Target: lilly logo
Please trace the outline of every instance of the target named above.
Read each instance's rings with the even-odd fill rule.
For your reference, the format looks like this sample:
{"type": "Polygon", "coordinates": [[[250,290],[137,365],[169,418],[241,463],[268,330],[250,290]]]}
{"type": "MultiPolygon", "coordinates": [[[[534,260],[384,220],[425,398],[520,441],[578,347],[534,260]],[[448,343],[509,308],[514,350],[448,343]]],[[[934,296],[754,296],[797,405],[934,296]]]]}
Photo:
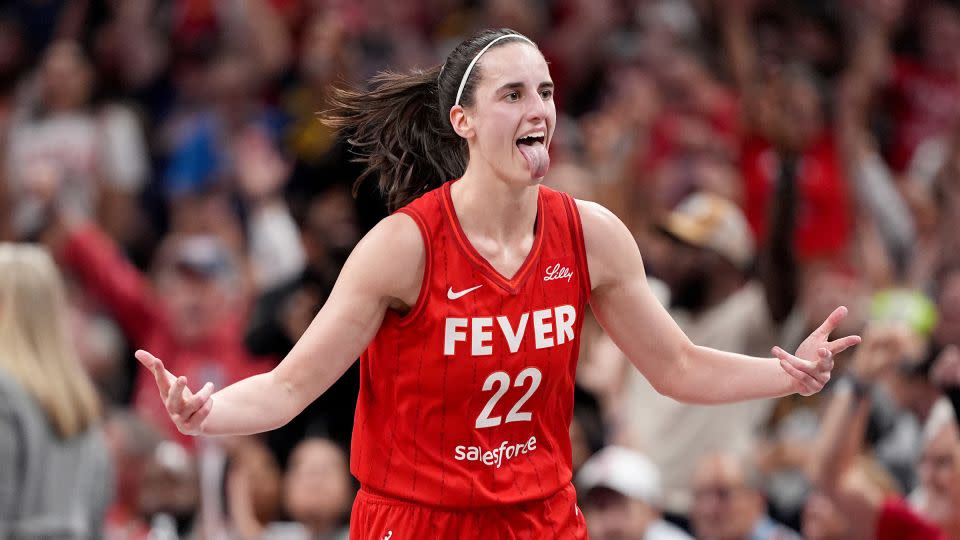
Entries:
{"type": "Polygon", "coordinates": [[[565,279],[570,282],[573,276],[573,272],[566,267],[562,267],[559,263],[555,265],[547,268],[543,280],[546,281],[565,279]]]}

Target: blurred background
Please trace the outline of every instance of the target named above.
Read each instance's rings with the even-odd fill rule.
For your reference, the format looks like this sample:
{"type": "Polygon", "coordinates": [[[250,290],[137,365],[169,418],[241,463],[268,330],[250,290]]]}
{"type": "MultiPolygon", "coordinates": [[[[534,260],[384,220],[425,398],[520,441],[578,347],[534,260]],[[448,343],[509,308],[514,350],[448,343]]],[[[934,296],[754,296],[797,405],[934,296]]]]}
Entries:
{"type": "MultiPolygon", "coordinates": [[[[356,488],[346,465],[358,385],[357,366],[289,426],[261,437],[209,440],[182,437],[168,420],[150,375],[139,367],[131,351],[146,347],[195,386],[210,380],[219,387],[277,365],[320,308],[353,245],[387,211],[373,187],[350,193],[359,170],[343,140],[317,120],[335,84],[362,86],[376,72],[437,65],[461,39],[484,27],[511,27],[539,43],[557,86],[558,121],[547,185],[608,206],[633,230],[657,296],[697,344],[766,357],[773,344],[791,350],[839,304],[851,308],[841,332],[863,333],[864,345],[838,359],[834,380],[822,394],[716,407],[686,406],[657,395],[591,319],[585,323],[572,435],[581,503],[594,539],[684,538],[683,532],[702,539],[850,538],[853,532],[835,492],[845,486],[867,497],[897,500],[960,540],[960,448],[954,411],[960,374],[960,140],[960,1],[921,0],[5,0],[0,12],[0,242],[36,242],[49,248],[65,278],[71,345],[99,393],[103,411],[94,427],[108,465],[92,481],[107,502],[94,537],[113,539],[342,539],[356,488]],[[861,419],[838,396],[866,400],[869,412],[861,419]]],[[[19,462],[0,445],[0,469],[14,470],[19,462]]]]}

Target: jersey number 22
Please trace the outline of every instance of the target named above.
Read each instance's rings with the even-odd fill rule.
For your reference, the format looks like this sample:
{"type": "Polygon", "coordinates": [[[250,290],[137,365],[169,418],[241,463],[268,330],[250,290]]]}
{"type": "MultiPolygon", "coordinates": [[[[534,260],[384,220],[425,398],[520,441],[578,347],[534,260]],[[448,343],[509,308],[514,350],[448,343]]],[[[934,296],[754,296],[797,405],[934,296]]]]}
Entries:
{"type": "Polygon", "coordinates": [[[505,422],[501,416],[489,416],[498,402],[506,393],[511,385],[511,376],[505,372],[499,371],[490,374],[484,383],[482,389],[486,392],[493,390],[494,384],[498,385],[496,392],[488,401],[477,418],[475,424],[476,428],[487,428],[510,422],[531,421],[533,413],[520,411],[521,407],[534,395],[542,380],[542,374],[540,370],[534,367],[528,367],[520,372],[513,383],[513,387],[523,387],[528,379],[532,380],[529,389],[515,404],[508,413],[505,422]]]}

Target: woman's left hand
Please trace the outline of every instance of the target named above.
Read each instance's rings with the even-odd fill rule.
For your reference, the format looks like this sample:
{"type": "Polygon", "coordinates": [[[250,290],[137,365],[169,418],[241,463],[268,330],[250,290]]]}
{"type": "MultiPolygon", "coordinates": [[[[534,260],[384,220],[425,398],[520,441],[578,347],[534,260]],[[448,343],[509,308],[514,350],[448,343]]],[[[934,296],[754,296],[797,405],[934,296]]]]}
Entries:
{"type": "Polygon", "coordinates": [[[832,312],[822,325],[809,335],[801,344],[793,356],[779,347],[774,347],[772,351],[775,357],[779,359],[782,369],[795,379],[798,394],[808,396],[819,392],[829,380],[834,366],[833,356],[852,346],[859,344],[861,340],[860,336],[852,335],[829,341],[830,334],[837,328],[848,312],[847,307],[841,306],[832,312]]]}

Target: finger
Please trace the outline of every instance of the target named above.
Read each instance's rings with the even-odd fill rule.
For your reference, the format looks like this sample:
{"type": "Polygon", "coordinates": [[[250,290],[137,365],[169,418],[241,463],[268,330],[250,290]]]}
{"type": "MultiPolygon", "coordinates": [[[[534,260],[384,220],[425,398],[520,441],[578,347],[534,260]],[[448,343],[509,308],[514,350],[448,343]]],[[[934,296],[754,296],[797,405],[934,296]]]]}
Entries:
{"type": "Polygon", "coordinates": [[[820,359],[820,363],[817,367],[817,375],[813,376],[825,384],[829,381],[832,370],[834,366],[833,353],[827,348],[820,348],[818,351],[818,355],[820,359]]]}
{"type": "Polygon", "coordinates": [[[202,424],[209,414],[212,409],[213,404],[213,400],[208,397],[201,407],[183,422],[184,430],[193,433],[199,433],[202,424]]]}
{"type": "Polygon", "coordinates": [[[776,346],[773,352],[777,358],[786,363],[796,370],[803,373],[815,381],[815,383],[821,386],[825,384],[829,379],[829,368],[832,368],[832,357],[826,349],[822,348],[817,351],[820,358],[820,362],[814,362],[808,361],[790,354],[776,346]],[[822,355],[826,351],[826,356],[822,355]]]}
{"type": "Polygon", "coordinates": [[[811,372],[815,370],[815,362],[809,361],[795,356],[779,347],[773,347],[772,352],[777,358],[788,362],[796,368],[806,372],[811,372]]]}
{"type": "Polygon", "coordinates": [[[859,345],[862,341],[861,337],[856,335],[851,335],[827,343],[829,350],[835,355],[840,353],[853,346],[859,345]]]}
{"type": "Polygon", "coordinates": [[[181,416],[188,417],[202,407],[212,394],[214,387],[212,383],[208,382],[195,394],[189,397],[186,401],[184,409],[181,413],[181,416]]]}
{"type": "Polygon", "coordinates": [[[184,396],[184,391],[187,381],[186,377],[181,376],[177,378],[167,397],[166,405],[168,412],[171,416],[176,415],[180,415],[184,408],[185,403],[184,396]]]}
{"type": "Polygon", "coordinates": [[[816,380],[823,386],[829,381],[834,362],[832,354],[827,348],[819,348],[817,351],[817,360],[813,362],[808,361],[801,363],[802,360],[794,356],[785,359],[798,369],[808,374],[816,380]]]}
{"type": "Polygon", "coordinates": [[[815,334],[825,339],[834,331],[848,314],[848,309],[844,306],[840,306],[834,310],[814,333],[815,334]]]}
{"type": "Polygon", "coordinates": [[[135,357],[154,374],[156,382],[161,394],[161,399],[166,399],[169,393],[174,377],[165,369],[161,360],[145,350],[136,350],[135,357]]]}
{"type": "Polygon", "coordinates": [[[780,367],[789,375],[796,379],[801,383],[802,389],[801,394],[817,393],[821,387],[814,378],[792,366],[789,362],[779,357],[780,367]]]}

